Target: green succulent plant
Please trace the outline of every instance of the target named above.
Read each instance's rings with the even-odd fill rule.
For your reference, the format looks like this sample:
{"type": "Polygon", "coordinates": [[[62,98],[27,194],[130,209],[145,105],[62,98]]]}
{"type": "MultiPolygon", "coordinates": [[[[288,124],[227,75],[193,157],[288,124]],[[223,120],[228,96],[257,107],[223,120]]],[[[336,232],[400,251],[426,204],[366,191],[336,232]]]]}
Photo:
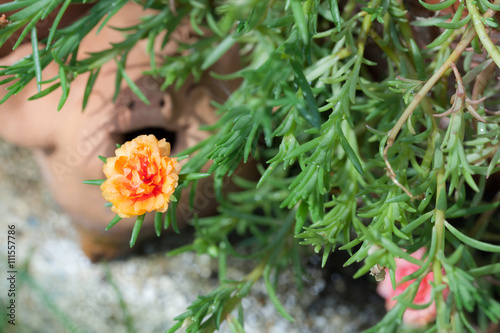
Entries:
{"type": "MultiPolygon", "coordinates": [[[[244,316],[232,317],[233,310],[243,311],[241,302],[256,281],[263,278],[269,297],[283,317],[293,320],[280,303],[274,284],[282,269],[291,266],[301,277],[301,258],[314,251],[321,254],[323,266],[334,251],[347,251],[350,257],[344,265],[362,263],[354,278],[368,274],[375,265],[389,268],[389,278],[395,281],[395,258],[402,258],[421,267],[404,280],[420,280],[431,271],[434,275],[433,296],[437,310],[436,322],[428,324],[428,332],[484,332],[500,319],[500,260],[499,173],[500,141],[498,84],[495,72],[500,65],[498,21],[495,14],[500,8],[500,2],[447,0],[437,4],[391,0],[352,1],[322,0],[134,1],[157,12],[123,31],[124,41],[83,59],[76,58],[79,42],[95,26],[104,25],[128,0],[96,0],[89,14],[63,29],[56,28],[68,5],[87,2],[71,0],[23,0],[0,4],[0,12],[19,10],[7,18],[9,23],[0,29],[0,46],[20,31],[14,49],[29,33],[34,54],[0,70],[7,93],[1,103],[24,88],[33,79],[40,85],[34,100],[62,88],[61,108],[67,98],[72,78],[82,73],[91,72],[84,95],[83,110],[101,65],[111,60],[119,63],[116,90],[124,78],[138,97],[146,98],[131,80],[127,80],[125,61],[129,51],[140,39],[148,39],[152,56],[150,74],[163,79],[163,88],[182,85],[190,75],[196,79],[233,46],[239,45],[243,66],[239,71],[226,76],[210,73],[220,80],[238,78],[243,82],[224,104],[216,104],[220,120],[206,129],[215,132],[207,140],[179,154],[191,156],[182,172],[189,174],[175,194],[194,184],[207,160],[214,161],[208,173],[213,175],[219,208],[217,216],[192,219],[196,237],[192,243],[171,252],[170,256],[185,251],[209,254],[219,261],[219,287],[195,300],[167,332],[174,332],[184,326],[187,332],[212,332],[226,319],[234,332],[244,332],[244,316]],[[188,20],[198,37],[195,43],[180,46],[183,52],[156,62],[152,46],[161,35],[163,45],[183,20],[188,20]],[[228,256],[247,260],[254,268],[242,279],[234,280],[226,273],[228,256]],[[256,160],[260,178],[254,182],[233,175],[239,164],[256,160]],[[57,9],[58,13],[46,40],[38,40],[35,24],[57,9]],[[41,76],[42,69],[52,62],[58,63],[60,76],[48,79],[41,76]],[[223,194],[222,185],[229,176],[242,190],[223,194]],[[409,254],[423,247],[428,249],[424,260],[415,259],[409,254]],[[442,294],[449,287],[447,299],[442,294]]],[[[394,332],[400,327],[405,308],[422,308],[412,302],[417,288],[413,286],[398,298],[398,303],[370,332],[394,332]]],[[[168,225],[175,222],[175,204],[156,219],[168,225]]]]}

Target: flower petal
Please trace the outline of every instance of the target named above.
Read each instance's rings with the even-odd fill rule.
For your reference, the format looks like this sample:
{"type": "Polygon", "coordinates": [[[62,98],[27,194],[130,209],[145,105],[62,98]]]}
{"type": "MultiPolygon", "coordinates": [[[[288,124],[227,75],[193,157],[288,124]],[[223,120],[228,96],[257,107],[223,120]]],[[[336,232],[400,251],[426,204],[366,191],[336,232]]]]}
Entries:
{"type": "Polygon", "coordinates": [[[178,177],[181,167],[176,158],[169,157],[170,151],[170,144],[164,139],[158,141],[154,135],[141,135],[132,140],[125,143],[115,151],[116,156],[108,158],[102,169],[108,179],[101,186],[102,194],[104,198],[113,204],[112,210],[122,217],[129,217],[143,214],[153,210],[164,212],[168,207],[169,199],[178,184],[178,177]]]}

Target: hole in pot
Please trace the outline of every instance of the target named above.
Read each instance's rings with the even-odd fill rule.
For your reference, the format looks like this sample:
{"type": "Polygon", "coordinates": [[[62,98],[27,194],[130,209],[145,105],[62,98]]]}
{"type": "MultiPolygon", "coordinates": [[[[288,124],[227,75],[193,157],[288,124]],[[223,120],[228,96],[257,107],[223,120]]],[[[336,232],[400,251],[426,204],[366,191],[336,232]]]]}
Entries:
{"type": "Polygon", "coordinates": [[[169,131],[163,128],[152,127],[148,127],[134,131],[128,132],[123,134],[122,139],[122,144],[125,142],[130,141],[140,135],[146,135],[153,134],[159,140],[165,138],[167,142],[169,142],[173,151],[175,146],[176,140],[176,132],[169,131]]]}

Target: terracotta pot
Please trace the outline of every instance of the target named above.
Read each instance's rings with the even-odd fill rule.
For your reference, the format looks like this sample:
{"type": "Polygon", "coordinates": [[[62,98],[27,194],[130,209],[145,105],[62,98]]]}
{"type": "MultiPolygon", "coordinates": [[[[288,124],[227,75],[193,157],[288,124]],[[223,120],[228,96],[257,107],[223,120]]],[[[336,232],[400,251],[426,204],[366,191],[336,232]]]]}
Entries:
{"type": "MultiPolygon", "coordinates": [[[[96,156],[113,156],[116,143],[122,143],[140,134],[155,134],[158,138],[165,137],[172,145],[173,154],[192,146],[209,136],[209,132],[198,131],[199,126],[215,122],[217,118],[210,104],[212,100],[223,102],[238,85],[236,81],[218,81],[205,74],[198,83],[191,78],[177,91],[173,89],[161,90],[157,79],[142,74],[149,66],[149,56],[146,52],[146,41],[140,41],[129,54],[126,69],[127,73],[149,99],[151,105],[146,105],[132,93],[124,81],[116,103],[112,103],[117,68],[114,60],[104,64],[96,81],[85,111],[81,111],[83,96],[89,75],[80,75],[74,79],[68,99],[60,112],[56,111],[62,91],[57,90],[39,100],[27,101],[29,97],[37,93],[36,83],[32,82],[22,91],[0,106],[0,136],[15,144],[33,148],[46,180],[56,200],[71,216],[80,234],[83,251],[93,260],[116,258],[131,251],[128,244],[135,219],[124,219],[106,233],[104,228],[115,215],[105,204],[98,186],[84,185],[83,180],[104,178],[102,171],[103,162],[96,156]]],[[[84,58],[88,52],[95,52],[108,48],[109,43],[123,41],[122,33],[106,27],[97,35],[92,31],[82,42],[79,49],[80,59],[84,58]]],[[[110,20],[109,26],[126,27],[137,23],[145,13],[139,5],[129,3],[110,20]]],[[[195,209],[202,215],[211,213],[215,210],[214,198],[210,180],[204,180],[199,183],[195,209]]],[[[233,49],[210,70],[220,73],[231,73],[239,68],[238,49],[233,49]]],[[[0,65],[8,65],[31,53],[31,45],[26,44],[0,60],[0,65]]],[[[187,206],[188,191],[184,191],[177,213],[179,225],[185,223],[191,214],[187,206]]],[[[194,38],[188,24],[182,26],[174,34],[171,40],[189,41],[194,38]]],[[[155,213],[149,213],[146,217],[139,241],[153,235],[152,219],[155,213]]],[[[44,80],[58,75],[58,66],[52,63],[42,72],[44,80]]],[[[178,43],[171,41],[161,53],[175,53],[178,43]]],[[[5,94],[5,89],[1,89],[0,98],[5,94]]]]}

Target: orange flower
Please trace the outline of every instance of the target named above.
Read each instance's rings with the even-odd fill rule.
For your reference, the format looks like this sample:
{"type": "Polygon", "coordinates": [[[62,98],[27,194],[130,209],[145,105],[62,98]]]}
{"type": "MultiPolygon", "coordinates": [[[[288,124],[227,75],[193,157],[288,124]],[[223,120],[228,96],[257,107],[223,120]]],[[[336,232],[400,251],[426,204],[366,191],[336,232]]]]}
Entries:
{"type": "Polygon", "coordinates": [[[154,135],[141,135],[131,141],[127,142],[115,151],[116,157],[107,158],[106,164],[102,167],[107,179],[101,186],[102,194],[105,199],[113,204],[112,210],[123,218],[140,215],[155,210],[164,213],[167,209],[170,198],[178,184],[179,174],[181,167],[176,158],[170,158],[170,144],[164,139],[158,141],[154,135]]]}

